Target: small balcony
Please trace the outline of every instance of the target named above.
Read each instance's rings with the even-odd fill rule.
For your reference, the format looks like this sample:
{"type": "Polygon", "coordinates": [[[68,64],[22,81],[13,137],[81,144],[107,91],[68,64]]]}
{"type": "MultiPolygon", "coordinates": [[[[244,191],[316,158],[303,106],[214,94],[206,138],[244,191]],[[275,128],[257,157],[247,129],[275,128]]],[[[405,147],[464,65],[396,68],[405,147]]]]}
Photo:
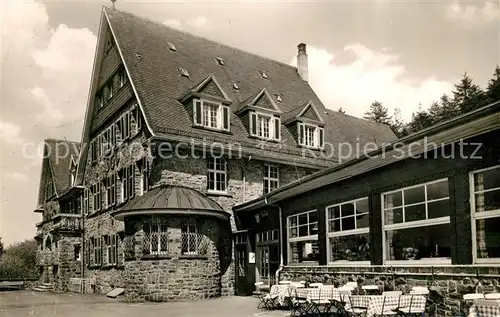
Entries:
{"type": "Polygon", "coordinates": [[[82,229],[81,215],[71,214],[65,214],[59,213],[61,214],[57,214],[54,218],[54,230],[63,231],[81,231],[82,229]]]}

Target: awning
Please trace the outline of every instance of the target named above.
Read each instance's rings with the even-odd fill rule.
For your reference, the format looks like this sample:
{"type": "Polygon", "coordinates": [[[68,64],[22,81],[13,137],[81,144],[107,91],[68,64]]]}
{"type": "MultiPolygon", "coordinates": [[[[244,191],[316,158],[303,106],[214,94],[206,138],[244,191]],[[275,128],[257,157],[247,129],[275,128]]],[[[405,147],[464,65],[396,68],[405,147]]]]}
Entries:
{"type": "Polygon", "coordinates": [[[180,186],[163,185],[150,190],[142,195],[138,196],[126,203],[117,210],[111,214],[115,219],[122,220],[127,216],[148,215],[176,214],[187,215],[199,215],[212,216],[227,220],[230,218],[230,213],[226,212],[218,203],[194,189],[180,186]]]}

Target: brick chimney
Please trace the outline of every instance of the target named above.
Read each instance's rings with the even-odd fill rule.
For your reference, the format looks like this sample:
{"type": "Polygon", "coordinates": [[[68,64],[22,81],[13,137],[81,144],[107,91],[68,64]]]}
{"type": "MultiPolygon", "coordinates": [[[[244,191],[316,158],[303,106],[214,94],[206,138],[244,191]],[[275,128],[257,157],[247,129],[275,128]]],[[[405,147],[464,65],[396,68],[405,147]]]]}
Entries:
{"type": "Polygon", "coordinates": [[[302,79],[303,80],[307,82],[308,80],[308,56],[306,52],[306,44],[302,43],[297,46],[298,47],[297,64],[297,70],[299,74],[302,79]]]}

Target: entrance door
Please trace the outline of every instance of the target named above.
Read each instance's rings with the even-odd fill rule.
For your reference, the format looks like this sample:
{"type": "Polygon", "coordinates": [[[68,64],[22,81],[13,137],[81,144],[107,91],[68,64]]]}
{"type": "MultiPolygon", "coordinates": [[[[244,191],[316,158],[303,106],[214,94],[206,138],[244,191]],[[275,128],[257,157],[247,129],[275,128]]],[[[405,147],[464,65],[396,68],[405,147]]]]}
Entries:
{"type": "Polygon", "coordinates": [[[248,295],[247,275],[248,271],[247,264],[247,258],[246,245],[236,245],[235,250],[236,255],[235,259],[236,279],[235,283],[236,289],[236,295],[244,295],[242,296],[248,295]]]}
{"type": "Polygon", "coordinates": [[[275,284],[275,274],[279,267],[279,248],[277,244],[271,244],[265,245],[258,246],[258,252],[257,273],[258,281],[262,282],[266,285],[271,285],[275,284]]]}

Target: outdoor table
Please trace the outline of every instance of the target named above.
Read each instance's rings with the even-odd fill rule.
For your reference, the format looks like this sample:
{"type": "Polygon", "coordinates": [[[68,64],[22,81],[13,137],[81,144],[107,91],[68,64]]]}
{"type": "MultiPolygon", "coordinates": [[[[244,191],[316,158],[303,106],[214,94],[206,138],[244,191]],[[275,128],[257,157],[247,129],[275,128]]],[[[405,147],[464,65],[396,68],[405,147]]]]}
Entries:
{"type": "Polygon", "coordinates": [[[497,300],[497,306],[485,306],[478,304],[474,304],[470,307],[468,317],[496,317],[500,316],[500,300],[497,300]]]}
{"type": "Polygon", "coordinates": [[[279,285],[272,285],[270,291],[270,295],[276,295],[277,297],[277,302],[280,306],[284,306],[285,304],[286,297],[290,296],[289,295],[289,285],[281,285],[277,284],[279,285]]]}
{"type": "Polygon", "coordinates": [[[383,315],[382,309],[386,312],[396,311],[396,309],[406,307],[404,308],[409,308],[411,302],[411,311],[424,311],[426,302],[425,296],[415,295],[386,296],[379,295],[377,296],[365,296],[370,297],[370,301],[367,308],[367,312],[366,316],[371,317],[377,315],[383,315]]]}

